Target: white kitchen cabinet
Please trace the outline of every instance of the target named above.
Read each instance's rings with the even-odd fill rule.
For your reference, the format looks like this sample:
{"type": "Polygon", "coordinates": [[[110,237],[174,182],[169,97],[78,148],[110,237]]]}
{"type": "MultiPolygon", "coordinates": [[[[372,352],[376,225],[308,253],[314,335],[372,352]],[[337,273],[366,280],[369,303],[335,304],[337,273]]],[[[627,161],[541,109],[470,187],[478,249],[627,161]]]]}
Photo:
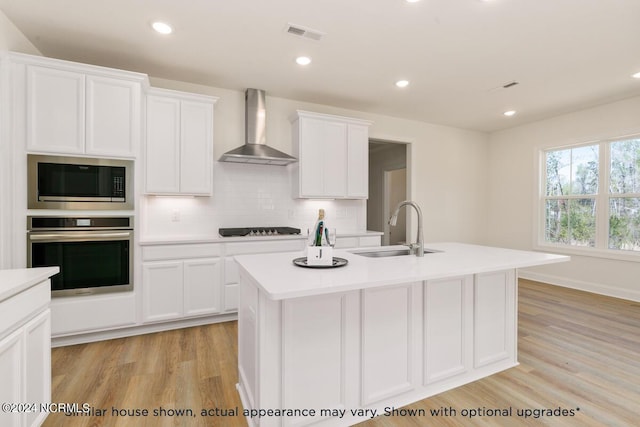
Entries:
{"type": "Polygon", "coordinates": [[[27,149],[33,151],[52,152],[70,154],[84,154],[85,118],[85,74],[78,72],[60,70],[53,68],[30,65],[27,68],[27,85],[26,89],[27,103],[27,149]]]}
{"type": "Polygon", "coordinates": [[[216,244],[182,244],[177,245],[166,245],[143,247],[142,279],[143,293],[143,322],[153,322],[175,320],[217,313],[221,311],[221,291],[223,258],[221,256],[221,246],[216,244]]]}
{"type": "Polygon", "coordinates": [[[0,411],[0,425],[4,426],[27,427],[41,426],[48,413],[40,410],[40,405],[45,405],[51,402],[51,316],[49,308],[50,299],[50,276],[58,272],[59,268],[47,268],[0,270],[0,357],[0,401],[4,404],[32,404],[37,406],[27,408],[13,408],[9,411],[0,411]]]}
{"type": "MultiPolygon", "coordinates": [[[[25,397],[24,402],[48,402],[51,397],[50,393],[51,387],[51,319],[50,310],[46,310],[28,323],[24,328],[25,348],[25,397]]],[[[40,425],[46,416],[46,412],[41,413],[37,412],[30,412],[25,414],[26,421],[25,425],[30,426],[40,425]]]]}
{"type": "Polygon", "coordinates": [[[517,318],[515,309],[517,305],[517,286],[515,270],[503,271],[476,275],[474,286],[474,321],[475,325],[474,334],[474,368],[479,368],[511,359],[515,362],[515,356],[517,352],[517,318]]]}
{"type": "Polygon", "coordinates": [[[140,138],[141,98],[141,86],[139,82],[114,78],[88,75],[86,79],[86,142],[85,153],[100,156],[135,157],[135,152],[140,138]]]}
{"type": "Polygon", "coordinates": [[[147,94],[147,117],[146,168],[146,194],[167,194],[212,195],[213,143],[213,107],[218,98],[153,88],[147,94]]]}
{"type": "Polygon", "coordinates": [[[139,74],[41,58],[31,59],[26,56],[20,56],[21,61],[26,59],[26,134],[28,151],[67,154],[85,154],[99,156],[124,157],[135,157],[140,137],[141,115],[141,93],[144,76],[139,74]]]}
{"type": "MultiPolygon", "coordinates": [[[[19,330],[0,341],[0,378],[2,378],[2,387],[0,387],[0,399],[2,403],[18,403],[22,402],[22,388],[23,356],[23,332],[19,330]]],[[[22,414],[15,412],[8,412],[2,411],[0,414],[0,425],[7,426],[22,426],[21,419],[22,414]]]]}
{"type": "MultiPolygon", "coordinates": [[[[0,378],[2,378],[2,387],[0,387],[0,399],[1,403],[20,404],[28,403],[35,404],[45,404],[51,401],[50,391],[51,387],[51,373],[50,314],[49,310],[45,310],[21,328],[4,339],[0,340],[0,378]]],[[[47,412],[40,412],[38,407],[30,411],[0,412],[0,426],[40,426],[46,417],[47,412]]]]}
{"type": "Polygon", "coordinates": [[[183,312],[185,316],[190,316],[214,313],[221,311],[220,302],[220,291],[219,280],[221,273],[221,268],[222,262],[221,258],[207,258],[207,259],[184,261],[184,301],[183,312]]]}
{"type": "Polygon", "coordinates": [[[144,321],[156,321],[174,319],[180,317],[182,313],[183,299],[183,265],[182,261],[143,263],[142,269],[143,285],[143,295],[144,317],[144,321]]]}
{"type": "Polygon", "coordinates": [[[299,110],[292,120],[294,153],[299,161],[293,165],[294,175],[294,197],[299,198],[366,199],[368,195],[368,128],[372,122],[362,120],[330,115],[314,113],[299,110]]]}
{"type": "Polygon", "coordinates": [[[426,281],[424,292],[424,364],[424,384],[429,385],[467,372],[471,367],[473,348],[471,344],[473,337],[473,302],[472,298],[473,288],[473,276],[463,276],[463,277],[430,281],[426,281]]]}

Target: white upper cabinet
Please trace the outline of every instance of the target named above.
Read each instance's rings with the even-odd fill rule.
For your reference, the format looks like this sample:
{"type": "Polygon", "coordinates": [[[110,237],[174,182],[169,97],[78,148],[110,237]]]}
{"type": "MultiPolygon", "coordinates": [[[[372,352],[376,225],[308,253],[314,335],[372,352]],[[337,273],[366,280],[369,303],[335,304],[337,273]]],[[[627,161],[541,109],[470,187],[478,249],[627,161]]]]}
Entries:
{"type": "Polygon", "coordinates": [[[147,78],[141,74],[71,63],[43,58],[26,60],[26,131],[27,147],[28,151],[67,154],[83,154],[114,157],[135,157],[140,138],[142,82],[147,78]]]}
{"type": "Polygon", "coordinates": [[[294,154],[300,161],[294,165],[294,198],[319,198],[364,199],[368,198],[368,129],[371,123],[369,121],[303,111],[298,111],[293,120],[293,136],[294,154]]]}
{"type": "Polygon", "coordinates": [[[86,76],[86,153],[98,155],[113,155],[127,157],[135,153],[136,142],[140,139],[140,125],[141,109],[140,100],[141,92],[139,83],[130,81],[104,77],[86,76]]]}
{"type": "Polygon", "coordinates": [[[84,153],[85,123],[84,119],[85,103],[85,75],[81,73],[60,70],[36,66],[27,66],[27,145],[29,150],[64,153],[84,153]]]}
{"type": "Polygon", "coordinates": [[[146,175],[146,194],[169,194],[212,195],[213,143],[213,107],[218,98],[153,88],[147,96],[146,175]]]}

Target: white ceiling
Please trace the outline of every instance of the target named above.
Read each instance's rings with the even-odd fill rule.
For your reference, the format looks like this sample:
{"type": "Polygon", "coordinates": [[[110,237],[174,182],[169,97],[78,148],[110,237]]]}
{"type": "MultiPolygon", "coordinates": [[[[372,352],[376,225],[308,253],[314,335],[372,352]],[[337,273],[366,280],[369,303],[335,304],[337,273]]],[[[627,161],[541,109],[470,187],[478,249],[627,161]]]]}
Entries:
{"type": "Polygon", "coordinates": [[[143,72],[152,76],[238,90],[253,87],[266,90],[267,95],[482,131],[493,131],[640,94],[640,80],[629,77],[640,70],[640,0],[425,0],[412,4],[396,0],[0,0],[0,9],[45,56],[143,72]],[[327,33],[321,41],[308,40],[285,33],[289,22],[327,33]],[[164,37],[150,30],[150,22],[163,19],[174,27],[174,34],[164,37]],[[293,62],[296,55],[312,56],[313,62],[304,69],[293,62]],[[405,89],[397,89],[393,83],[402,77],[412,83],[405,89]],[[502,116],[503,110],[515,109],[519,113],[510,119],[502,116]],[[515,80],[520,84],[506,90],[500,86],[515,80]]]}

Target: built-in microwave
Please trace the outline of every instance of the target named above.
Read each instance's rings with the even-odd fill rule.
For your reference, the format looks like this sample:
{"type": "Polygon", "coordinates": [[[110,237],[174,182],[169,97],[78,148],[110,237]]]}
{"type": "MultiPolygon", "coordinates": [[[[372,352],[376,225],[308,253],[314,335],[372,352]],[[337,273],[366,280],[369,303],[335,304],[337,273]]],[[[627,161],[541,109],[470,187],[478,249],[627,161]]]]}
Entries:
{"type": "Polygon", "coordinates": [[[51,156],[29,154],[27,159],[28,167],[28,209],[129,210],[133,209],[133,161],[125,160],[51,156]]]}

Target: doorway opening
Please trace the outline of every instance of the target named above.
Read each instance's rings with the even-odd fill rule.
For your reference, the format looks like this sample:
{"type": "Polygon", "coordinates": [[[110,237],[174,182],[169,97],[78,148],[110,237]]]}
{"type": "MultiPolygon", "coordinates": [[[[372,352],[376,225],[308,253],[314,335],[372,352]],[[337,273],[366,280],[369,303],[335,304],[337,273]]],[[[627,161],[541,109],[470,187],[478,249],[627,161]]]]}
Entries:
{"type": "Polygon", "coordinates": [[[410,194],[407,161],[410,145],[406,143],[369,139],[369,197],[367,201],[367,229],[373,231],[379,231],[384,233],[382,237],[382,245],[403,244],[407,242],[407,226],[406,215],[399,215],[396,227],[389,227],[388,220],[391,214],[400,201],[409,199],[410,194]]]}

